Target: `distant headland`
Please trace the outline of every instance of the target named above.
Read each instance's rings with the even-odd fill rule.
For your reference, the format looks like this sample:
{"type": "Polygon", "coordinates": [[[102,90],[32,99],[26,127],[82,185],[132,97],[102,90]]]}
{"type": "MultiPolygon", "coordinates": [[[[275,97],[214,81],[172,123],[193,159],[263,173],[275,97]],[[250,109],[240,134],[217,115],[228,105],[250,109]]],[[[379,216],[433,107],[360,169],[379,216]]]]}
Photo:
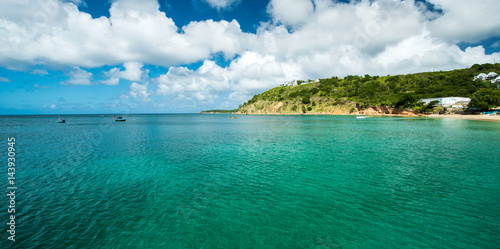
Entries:
{"type": "Polygon", "coordinates": [[[238,112],[238,109],[233,109],[235,110],[209,110],[200,112],[200,114],[233,114],[238,112]]]}
{"type": "Polygon", "coordinates": [[[469,68],[450,71],[427,72],[404,75],[388,76],[347,76],[343,78],[337,77],[305,81],[297,80],[286,82],[280,86],[254,96],[235,110],[209,110],[200,113],[270,114],[272,115],[289,114],[316,115],[417,115],[470,114],[500,108],[500,92],[499,88],[500,80],[488,78],[484,75],[494,76],[500,73],[500,63],[494,64],[476,64],[469,68]]]}

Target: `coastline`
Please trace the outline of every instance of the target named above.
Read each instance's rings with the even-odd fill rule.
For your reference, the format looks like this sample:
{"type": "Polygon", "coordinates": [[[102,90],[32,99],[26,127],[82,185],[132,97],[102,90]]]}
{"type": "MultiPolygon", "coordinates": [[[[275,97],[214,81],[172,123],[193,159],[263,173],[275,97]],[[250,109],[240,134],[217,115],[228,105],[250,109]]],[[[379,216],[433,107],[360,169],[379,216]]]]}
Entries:
{"type": "MultiPolygon", "coordinates": [[[[351,113],[243,113],[237,112],[232,114],[241,115],[312,115],[310,116],[317,115],[341,115],[360,116],[381,117],[379,116],[398,117],[416,117],[439,118],[448,118],[455,119],[472,120],[481,121],[500,122],[500,115],[496,115],[490,116],[492,115],[472,114],[432,114],[428,115],[422,114],[387,114],[379,113],[375,114],[367,113],[357,113],[359,112],[351,113]]],[[[199,113],[202,114],[209,114],[207,113],[199,113]]]]}
{"type": "Polygon", "coordinates": [[[496,122],[500,122],[500,115],[493,115],[495,116],[487,115],[480,115],[482,114],[476,115],[465,115],[457,114],[439,115],[434,114],[432,115],[426,115],[426,117],[433,118],[448,118],[457,119],[470,120],[485,121],[496,122]]]}

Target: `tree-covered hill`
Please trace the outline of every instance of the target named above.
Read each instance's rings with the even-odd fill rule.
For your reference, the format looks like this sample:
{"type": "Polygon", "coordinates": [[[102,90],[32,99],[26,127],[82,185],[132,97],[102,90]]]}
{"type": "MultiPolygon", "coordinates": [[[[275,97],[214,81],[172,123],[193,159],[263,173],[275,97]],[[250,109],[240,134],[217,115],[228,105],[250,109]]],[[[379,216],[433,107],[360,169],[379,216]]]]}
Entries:
{"type": "Polygon", "coordinates": [[[317,82],[310,83],[293,86],[280,86],[255,96],[239,108],[239,113],[331,113],[337,111],[341,113],[380,108],[408,108],[417,112],[423,112],[432,110],[433,106],[426,106],[416,102],[422,98],[445,97],[467,97],[472,98],[471,105],[477,108],[485,109],[500,105],[500,92],[495,84],[488,81],[474,81],[474,76],[483,73],[495,72],[500,74],[500,63],[494,64],[473,65],[472,68],[449,71],[431,72],[392,76],[348,76],[342,79],[337,77],[322,79],[317,82]]]}

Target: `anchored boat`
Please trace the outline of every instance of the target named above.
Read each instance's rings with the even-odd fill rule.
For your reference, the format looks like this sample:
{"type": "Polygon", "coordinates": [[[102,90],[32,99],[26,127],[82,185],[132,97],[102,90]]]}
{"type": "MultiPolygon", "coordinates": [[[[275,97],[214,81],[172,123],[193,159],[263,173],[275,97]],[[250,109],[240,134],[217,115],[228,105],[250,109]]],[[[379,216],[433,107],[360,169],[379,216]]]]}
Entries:
{"type": "Polygon", "coordinates": [[[65,123],[65,119],[61,119],[60,117],[60,115],[56,121],[56,123],[65,123]]]}
{"type": "Polygon", "coordinates": [[[114,116],[111,118],[115,120],[115,122],[125,122],[126,120],[126,119],[122,117],[118,117],[114,116]]]}

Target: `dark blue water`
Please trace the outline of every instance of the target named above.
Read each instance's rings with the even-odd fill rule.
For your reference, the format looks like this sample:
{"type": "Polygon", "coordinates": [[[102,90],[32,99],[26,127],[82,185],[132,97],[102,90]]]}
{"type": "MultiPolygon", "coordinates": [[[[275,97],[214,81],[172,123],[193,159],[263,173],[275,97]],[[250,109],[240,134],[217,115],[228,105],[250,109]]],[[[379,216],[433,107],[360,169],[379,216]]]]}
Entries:
{"type": "Polygon", "coordinates": [[[64,116],[68,123],[56,124],[57,116],[0,116],[1,154],[1,167],[4,197],[0,198],[1,248],[500,248],[500,123],[462,120],[392,117],[357,119],[353,116],[240,116],[234,120],[227,115],[128,115],[125,123],[115,123],[109,116],[89,115],[64,116]],[[16,137],[16,242],[8,241],[7,152],[7,137],[16,137]]]}

